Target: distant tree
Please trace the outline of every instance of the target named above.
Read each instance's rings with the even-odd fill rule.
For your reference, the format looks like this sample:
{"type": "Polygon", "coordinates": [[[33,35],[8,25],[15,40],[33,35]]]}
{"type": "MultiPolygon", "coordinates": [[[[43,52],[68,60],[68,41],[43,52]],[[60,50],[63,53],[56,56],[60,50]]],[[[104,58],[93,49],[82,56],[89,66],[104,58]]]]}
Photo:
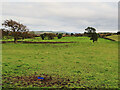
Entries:
{"type": "Polygon", "coordinates": [[[84,35],[80,33],[79,33],[75,33],[74,36],[76,37],[80,37],[84,35]]]}
{"type": "Polygon", "coordinates": [[[71,33],[71,37],[72,36],[75,34],[71,33]]]}
{"type": "Polygon", "coordinates": [[[87,37],[91,37],[92,33],[96,33],[96,29],[92,27],[87,27],[85,30],[87,35],[89,36],[87,37]]]}
{"type": "Polygon", "coordinates": [[[120,32],[120,31],[118,31],[117,33],[119,36],[120,32]]]}
{"type": "Polygon", "coordinates": [[[5,20],[3,24],[2,22],[2,25],[5,26],[5,28],[10,28],[7,30],[12,31],[12,34],[14,38],[14,43],[17,43],[17,41],[19,37],[19,31],[20,33],[27,32],[29,31],[27,27],[24,25],[15,21],[11,20],[5,20]]]}
{"type": "Polygon", "coordinates": [[[52,33],[47,33],[46,35],[50,41],[51,40],[55,38],[53,37],[56,37],[56,34],[52,33]]]}
{"type": "Polygon", "coordinates": [[[35,32],[34,31],[30,31],[29,34],[35,34],[35,32]]]}
{"type": "Polygon", "coordinates": [[[28,32],[23,32],[22,35],[22,39],[28,38],[28,32]]]}
{"type": "Polygon", "coordinates": [[[4,38],[4,36],[8,36],[9,32],[8,30],[2,29],[1,28],[2,38],[4,38]]]}
{"type": "Polygon", "coordinates": [[[69,35],[69,33],[66,33],[66,35],[69,35]]]}
{"type": "Polygon", "coordinates": [[[92,35],[90,39],[91,40],[93,40],[93,44],[95,40],[96,42],[98,39],[98,34],[96,33],[92,33],[92,35]]]}
{"type": "Polygon", "coordinates": [[[57,39],[60,39],[62,38],[62,33],[61,33],[60,34],[59,33],[57,37],[59,38],[57,39]]]}
{"type": "Polygon", "coordinates": [[[56,37],[56,34],[52,33],[45,33],[40,35],[43,41],[45,38],[46,36],[48,39],[49,40],[55,39],[53,38],[56,37]]]}
{"type": "Polygon", "coordinates": [[[58,35],[58,33],[55,34],[58,35]]]}
{"type": "Polygon", "coordinates": [[[95,33],[96,31],[96,29],[92,27],[87,27],[85,30],[89,33],[95,33]]]}
{"type": "Polygon", "coordinates": [[[40,37],[41,35],[42,40],[44,40],[46,36],[45,34],[41,34],[40,37]]]}
{"type": "Polygon", "coordinates": [[[47,33],[44,33],[45,38],[47,35],[47,33]]]}
{"type": "Polygon", "coordinates": [[[96,29],[92,27],[88,27],[84,30],[86,31],[88,32],[86,32],[89,37],[91,37],[90,40],[93,40],[93,44],[95,40],[96,42],[98,39],[98,34],[96,33],[96,29]]]}

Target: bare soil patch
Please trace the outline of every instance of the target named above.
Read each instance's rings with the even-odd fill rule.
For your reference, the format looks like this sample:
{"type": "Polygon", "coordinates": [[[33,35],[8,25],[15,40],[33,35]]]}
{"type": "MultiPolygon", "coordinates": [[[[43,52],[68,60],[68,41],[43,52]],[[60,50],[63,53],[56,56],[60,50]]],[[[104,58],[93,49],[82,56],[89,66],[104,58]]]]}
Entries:
{"type": "Polygon", "coordinates": [[[21,76],[11,77],[13,76],[10,77],[2,76],[3,80],[3,84],[2,82],[3,86],[5,84],[7,84],[7,88],[11,87],[9,86],[14,86],[14,88],[23,87],[30,87],[28,86],[37,87],[53,87],[55,85],[57,87],[61,87],[65,88],[67,86],[68,87],[72,84],[79,84],[80,85],[81,80],[79,79],[76,81],[72,81],[68,78],[62,78],[57,75],[56,77],[53,77],[47,74],[43,74],[37,75],[34,74],[33,76],[33,74],[29,76],[21,76]],[[44,77],[44,79],[42,80],[38,80],[38,77],[44,77]]]}

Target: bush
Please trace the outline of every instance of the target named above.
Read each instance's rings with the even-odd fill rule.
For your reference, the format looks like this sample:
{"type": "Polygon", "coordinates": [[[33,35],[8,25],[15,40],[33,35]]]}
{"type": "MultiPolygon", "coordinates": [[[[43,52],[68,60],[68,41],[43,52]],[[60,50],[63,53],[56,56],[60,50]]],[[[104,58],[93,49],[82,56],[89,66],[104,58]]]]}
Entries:
{"type": "Polygon", "coordinates": [[[77,33],[73,35],[76,37],[83,36],[83,34],[77,33]]]}
{"type": "Polygon", "coordinates": [[[71,37],[72,36],[75,34],[71,33],[71,37]]]}
{"type": "Polygon", "coordinates": [[[54,38],[56,35],[57,34],[49,33],[48,32],[47,36],[49,40],[55,39],[54,38]]]}
{"type": "Polygon", "coordinates": [[[40,35],[43,41],[45,38],[46,37],[48,37],[48,40],[50,40],[54,39],[55,36],[56,38],[56,34],[52,33],[45,33],[40,35]]]}
{"type": "Polygon", "coordinates": [[[44,35],[46,34],[42,34],[40,35],[42,39],[43,40],[44,40],[46,36],[44,35]]]}
{"type": "Polygon", "coordinates": [[[59,38],[57,39],[60,39],[62,38],[62,33],[61,33],[60,34],[59,33],[57,37],[59,38]]]}

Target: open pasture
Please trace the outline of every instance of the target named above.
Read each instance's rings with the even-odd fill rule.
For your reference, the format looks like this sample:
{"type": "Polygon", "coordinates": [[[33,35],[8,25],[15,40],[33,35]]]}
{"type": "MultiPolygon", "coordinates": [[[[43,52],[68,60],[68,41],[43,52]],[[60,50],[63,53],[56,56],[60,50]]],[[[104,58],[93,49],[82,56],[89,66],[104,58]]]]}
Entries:
{"type": "Polygon", "coordinates": [[[112,39],[116,41],[120,41],[120,35],[110,35],[112,36],[108,36],[106,37],[112,39]]]}
{"type": "Polygon", "coordinates": [[[116,41],[114,42],[112,41],[99,38],[98,42],[92,43],[92,41],[87,37],[64,37],[60,40],[56,39],[52,40],[47,40],[48,41],[61,41],[70,42],[74,41],[77,43],[56,44],[24,44],[20,43],[16,44],[12,43],[8,43],[2,44],[2,79],[3,85],[2,87],[6,88],[10,88],[14,87],[19,88],[24,87],[22,88],[29,87],[35,88],[40,87],[50,87],[54,88],[58,87],[81,88],[118,88],[118,42],[116,41]],[[46,81],[40,81],[36,80],[37,76],[39,76],[46,77],[46,81]]]}

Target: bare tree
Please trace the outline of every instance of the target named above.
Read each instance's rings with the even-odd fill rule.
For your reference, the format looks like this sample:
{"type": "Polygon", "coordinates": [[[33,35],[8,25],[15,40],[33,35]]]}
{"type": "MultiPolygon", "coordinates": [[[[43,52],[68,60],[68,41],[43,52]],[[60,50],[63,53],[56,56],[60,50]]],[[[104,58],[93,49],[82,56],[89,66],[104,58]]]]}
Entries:
{"type": "Polygon", "coordinates": [[[7,27],[10,32],[11,30],[14,38],[14,43],[17,43],[17,40],[19,36],[19,32],[20,33],[28,32],[29,30],[26,26],[22,24],[12,20],[5,20],[3,24],[1,25],[5,26],[6,29],[7,27]]]}

